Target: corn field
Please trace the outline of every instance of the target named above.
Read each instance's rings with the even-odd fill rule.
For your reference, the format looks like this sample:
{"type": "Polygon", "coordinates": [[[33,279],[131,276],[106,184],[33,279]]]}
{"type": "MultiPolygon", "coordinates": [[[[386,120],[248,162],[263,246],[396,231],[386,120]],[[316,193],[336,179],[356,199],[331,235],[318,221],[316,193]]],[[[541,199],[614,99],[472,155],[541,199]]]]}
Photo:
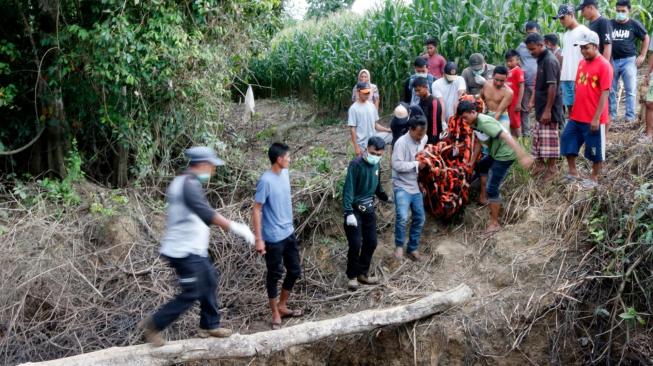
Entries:
{"type": "MultiPolygon", "coordinates": [[[[523,28],[528,19],[540,22],[543,32],[564,32],[562,27],[553,17],[562,1],[520,0],[414,0],[410,6],[388,0],[382,7],[363,16],[347,13],[340,13],[318,21],[308,20],[286,29],[275,36],[268,51],[252,61],[250,82],[265,87],[271,87],[274,95],[286,95],[293,92],[314,97],[318,103],[331,107],[348,106],[352,88],[355,83],[358,70],[365,68],[370,70],[373,82],[379,86],[385,110],[391,108],[400,96],[403,82],[411,72],[414,59],[424,51],[424,39],[434,36],[440,40],[439,52],[449,60],[457,61],[460,71],[466,66],[468,57],[475,52],[482,52],[490,63],[503,63],[503,55],[508,49],[517,47],[524,37],[523,28]]],[[[651,30],[651,15],[648,10],[653,7],[653,0],[634,1],[633,16],[651,30]]],[[[604,15],[613,17],[615,1],[601,0],[604,15]]]]}

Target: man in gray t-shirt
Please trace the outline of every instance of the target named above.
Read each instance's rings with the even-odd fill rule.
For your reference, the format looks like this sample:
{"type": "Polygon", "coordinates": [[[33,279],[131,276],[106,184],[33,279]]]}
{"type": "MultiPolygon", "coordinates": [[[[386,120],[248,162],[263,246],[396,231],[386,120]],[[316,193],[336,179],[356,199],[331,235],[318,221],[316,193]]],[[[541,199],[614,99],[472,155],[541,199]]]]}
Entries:
{"type": "MultiPolygon", "coordinates": [[[[526,46],[525,42],[521,42],[516,50],[519,54],[521,60],[525,78],[525,87],[521,107],[521,118],[522,136],[530,136],[531,130],[529,118],[531,105],[530,102],[532,98],[535,85],[535,80],[537,72],[537,59],[531,55],[526,46]]],[[[524,28],[526,35],[540,32],[540,27],[538,23],[534,21],[530,21],[525,24],[524,28]]]]}
{"type": "Polygon", "coordinates": [[[371,136],[379,136],[388,144],[392,142],[392,136],[391,129],[381,125],[377,121],[379,120],[378,111],[374,105],[369,100],[371,89],[368,83],[363,82],[359,82],[356,87],[359,93],[358,100],[351,105],[348,112],[348,121],[347,125],[350,127],[351,139],[356,155],[360,156],[366,148],[367,142],[371,136]]]}

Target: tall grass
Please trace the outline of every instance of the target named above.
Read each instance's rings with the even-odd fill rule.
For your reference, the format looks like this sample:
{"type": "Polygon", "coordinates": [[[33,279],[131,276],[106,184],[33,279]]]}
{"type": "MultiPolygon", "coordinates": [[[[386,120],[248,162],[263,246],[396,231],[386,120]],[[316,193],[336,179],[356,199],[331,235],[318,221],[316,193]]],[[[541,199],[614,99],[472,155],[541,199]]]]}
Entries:
{"type": "MultiPolygon", "coordinates": [[[[274,92],[282,95],[292,91],[313,95],[318,102],[335,107],[348,104],[350,95],[358,70],[365,67],[372,72],[372,81],[378,85],[386,108],[391,107],[399,99],[403,82],[411,72],[413,60],[424,50],[423,41],[429,37],[437,37],[440,41],[439,51],[448,59],[456,61],[461,69],[466,66],[469,55],[475,52],[482,52],[490,63],[503,63],[502,55],[508,49],[516,47],[524,37],[522,29],[527,20],[537,20],[546,32],[564,30],[553,18],[561,1],[515,0],[414,0],[412,4],[407,6],[388,0],[382,7],[363,16],[341,13],[319,21],[308,20],[280,32],[272,41],[268,52],[253,60],[250,69],[253,73],[250,82],[273,88],[274,92]]],[[[651,17],[647,10],[653,6],[653,0],[645,0],[646,4],[636,4],[633,11],[648,27],[651,23],[651,17]]],[[[601,0],[601,6],[610,15],[615,1],[601,0]]]]}

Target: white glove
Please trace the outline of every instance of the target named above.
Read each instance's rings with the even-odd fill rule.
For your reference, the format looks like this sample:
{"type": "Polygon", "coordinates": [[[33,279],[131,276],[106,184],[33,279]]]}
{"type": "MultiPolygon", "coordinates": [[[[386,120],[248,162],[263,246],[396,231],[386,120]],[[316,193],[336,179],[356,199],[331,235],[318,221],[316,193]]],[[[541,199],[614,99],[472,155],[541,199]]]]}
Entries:
{"type": "Polygon", "coordinates": [[[346,224],[349,226],[357,227],[357,220],[354,214],[349,214],[346,219],[346,224]]]}
{"type": "Polygon", "coordinates": [[[255,236],[247,225],[232,221],[230,223],[230,227],[229,232],[242,238],[243,238],[246,243],[250,245],[254,245],[255,241],[255,236]]]}
{"type": "Polygon", "coordinates": [[[474,78],[475,82],[480,85],[484,85],[486,82],[487,81],[483,76],[479,75],[475,75],[474,78]]]}

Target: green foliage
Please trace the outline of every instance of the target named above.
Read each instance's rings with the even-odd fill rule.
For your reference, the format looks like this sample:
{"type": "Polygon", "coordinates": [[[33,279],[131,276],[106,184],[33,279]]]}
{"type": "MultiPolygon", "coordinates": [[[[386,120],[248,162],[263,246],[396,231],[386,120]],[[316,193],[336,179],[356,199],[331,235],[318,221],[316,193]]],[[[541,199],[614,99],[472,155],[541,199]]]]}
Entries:
{"type": "Polygon", "coordinates": [[[318,18],[323,17],[340,10],[348,8],[353,4],[354,0],[308,0],[307,2],[309,6],[305,17],[313,17],[318,18]]]}
{"type": "MultiPolygon", "coordinates": [[[[4,40],[0,39],[0,76],[12,74],[10,64],[18,55],[15,45],[4,40]]],[[[16,97],[17,89],[13,83],[0,82],[0,108],[11,106],[14,98],[16,97]]],[[[0,151],[4,150],[2,145],[0,142],[0,151]]]]}
{"type": "MultiPolygon", "coordinates": [[[[559,2],[544,2],[536,0],[414,0],[410,6],[387,1],[382,9],[360,16],[348,13],[340,13],[318,21],[307,20],[281,32],[272,40],[269,51],[263,56],[252,61],[250,68],[260,84],[273,87],[275,92],[282,95],[291,91],[310,92],[320,102],[331,106],[348,105],[351,88],[356,81],[357,71],[363,68],[370,69],[372,80],[379,88],[386,108],[393,105],[400,97],[403,83],[412,70],[412,62],[424,49],[423,41],[429,37],[437,37],[440,41],[439,51],[448,59],[456,61],[462,70],[472,52],[484,53],[489,63],[503,63],[503,55],[506,50],[517,47],[524,37],[522,28],[527,20],[537,20],[542,26],[543,32],[563,31],[562,27],[552,17],[557,11],[559,2]]],[[[650,26],[652,17],[648,11],[653,1],[646,0],[647,4],[635,5],[635,16],[650,26]]],[[[609,2],[604,0],[601,4],[602,9],[608,9],[607,16],[612,14],[614,1],[609,2]]]]}
{"type": "Polygon", "coordinates": [[[0,106],[15,107],[7,128],[0,131],[0,140],[7,146],[9,141],[18,146],[34,137],[35,126],[23,123],[34,115],[34,105],[56,105],[56,96],[61,95],[64,112],[56,117],[49,106],[38,112],[43,122],[61,127],[66,139],[78,136],[79,148],[89,160],[84,161],[85,171],[105,180],[118,146],[128,151],[129,172],[136,183],[160,175],[169,175],[175,170],[181,150],[191,144],[220,145],[227,102],[231,96],[231,87],[252,54],[261,50],[280,25],[281,0],[193,0],[181,2],[159,0],[137,1],[109,0],[97,1],[84,0],[72,2],[58,2],[54,11],[39,2],[0,3],[0,8],[7,16],[0,38],[0,106]],[[33,100],[36,73],[12,73],[4,82],[7,70],[21,69],[32,70],[41,69],[42,82],[48,83],[36,91],[37,101],[33,100]],[[19,99],[15,95],[28,96],[19,99]]]}
{"type": "Polygon", "coordinates": [[[45,178],[39,181],[41,186],[45,191],[46,198],[50,200],[67,206],[80,204],[81,199],[75,190],[73,185],[83,179],[84,173],[81,168],[82,159],[77,149],[77,145],[74,139],[71,151],[69,155],[66,159],[67,165],[67,170],[68,174],[63,179],[49,178],[45,178]]]}
{"type": "Polygon", "coordinates": [[[91,204],[90,209],[91,212],[97,215],[107,217],[113,216],[116,212],[120,212],[123,206],[129,202],[129,199],[125,196],[118,193],[114,193],[107,202],[103,202],[96,197],[95,196],[96,201],[91,204]]]}

